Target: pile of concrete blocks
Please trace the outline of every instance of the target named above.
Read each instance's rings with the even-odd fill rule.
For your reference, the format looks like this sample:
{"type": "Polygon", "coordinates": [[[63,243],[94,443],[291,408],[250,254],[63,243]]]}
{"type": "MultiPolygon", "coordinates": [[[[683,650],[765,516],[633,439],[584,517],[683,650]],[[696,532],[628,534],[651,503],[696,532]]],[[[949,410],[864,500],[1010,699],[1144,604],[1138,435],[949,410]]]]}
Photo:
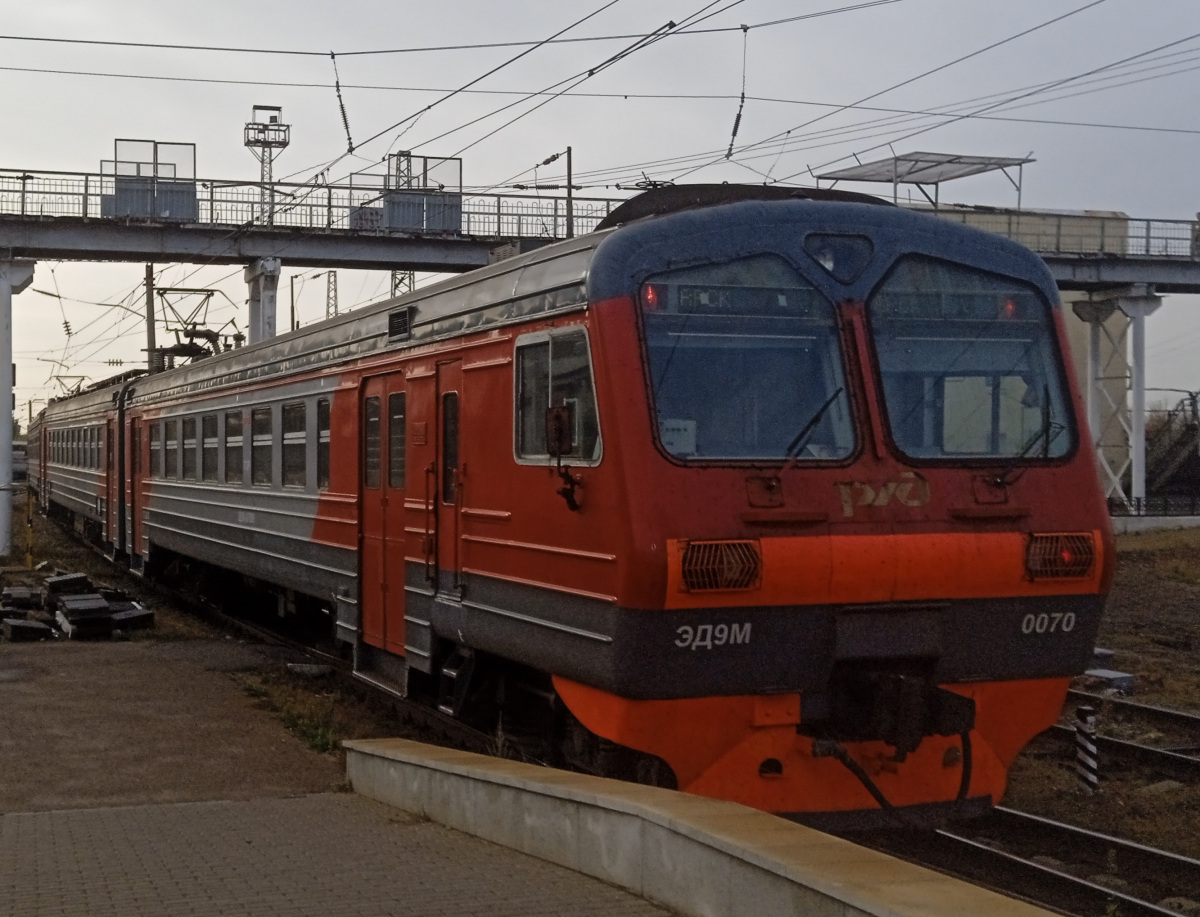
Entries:
{"type": "Polygon", "coordinates": [[[111,638],[116,634],[154,626],[154,613],[120,591],[95,587],[87,576],[81,573],[60,573],[46,578],[43,589],[28,587],[8,587],[0,595],[0,614],[5,638],[12,641],[35,640],[64,636],[70,639],[111,638]]]}

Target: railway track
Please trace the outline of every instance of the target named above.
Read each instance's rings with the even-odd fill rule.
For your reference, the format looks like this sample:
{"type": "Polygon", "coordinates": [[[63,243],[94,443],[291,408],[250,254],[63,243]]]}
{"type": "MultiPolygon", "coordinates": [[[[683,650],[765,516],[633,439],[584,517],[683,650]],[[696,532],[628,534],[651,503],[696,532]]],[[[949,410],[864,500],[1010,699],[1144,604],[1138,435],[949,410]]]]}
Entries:
{"type": "MultiPolygon", "coordinates": [[[[1189,783],[1200,781],[1200,716],[1181,711],[1073,690],[1068,695],[1069,701],[1094,707],[1101,711],[1101,726],[1114,720],[1121,725],[1144,725],[1161,733],[1161,745],[1097,734],[1095,739],[1101,758],[1101,780],[1104,774],[1105,762],[1131,767],[1149,768],[1170,778],[1189,783]]],[[[1074,731],[1071,727],[1060,725],[1051,729],[1050,736],[1063,743],[1074,743],[1074,731]]]]}
{"type": "Polygon", "coordinates": [[[853,841],[1066,914],[1087,917],[1114,914],[1129,917],[1191,913],[1190,905],[1200,908],[1200,861],[1003,807],[996,807],[989,815],[960,826],[932,831],[907,830],[845,835],[853,841]]]}

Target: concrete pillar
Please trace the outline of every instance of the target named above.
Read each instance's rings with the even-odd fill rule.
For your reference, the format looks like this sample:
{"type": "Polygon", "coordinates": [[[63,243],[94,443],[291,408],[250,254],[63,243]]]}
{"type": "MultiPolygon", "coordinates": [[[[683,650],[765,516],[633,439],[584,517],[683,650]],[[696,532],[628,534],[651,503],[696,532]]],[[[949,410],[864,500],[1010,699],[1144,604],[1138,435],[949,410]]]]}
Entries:
{"type": "Polygon", "coordinates": [[[1103,433],[1105,425],[1102,413],[1106,399],[1104,387],[1106,381],[1105,364],[1102,355],[1103,325],[1117,309],[1114,303],[1106,301],[1081,301],[1073,302],[1072,308],[1077,317],[1088,324],[1089,341],[1086,386],[1085,390],[1088,426],[1092,445],[1102,469],[1109,468],[1107,457],[1104,453],[1103,433]]]}
{"type": "Polygon", "coordinates": [[[251,263],[245,270],[244,276],[249,288],[249,303],[250,309],[248,335],[248,342],[252,344],[275,337],[276,331],[277,291],[281,267],[280,258],[261,258],[251,263]]]}
{"type": "Polygon", "coordinates": [[[1143,505],[1146,496],[1145,459],[1146,455],[1145,430],[1145,319],[1161,306],[1161,296],[1155,295],[1151,286],[1132,291],[1134,295],[1121,296],[1118,301],[1121,311],[1130,318],[1132,326],[1132,344],[1130,357],[1132,402],[1131,409],[1131,497],[1136,507],[1143,505]]]}
{"type": "Polygon", "coordinates": [[[0,261],[0,555],[7,556],[11,553],[12,472],[12,426],[13,402],[12,354],[12,295],[26,289],[33,279],[35,262],[28,260],[0,261]]]}

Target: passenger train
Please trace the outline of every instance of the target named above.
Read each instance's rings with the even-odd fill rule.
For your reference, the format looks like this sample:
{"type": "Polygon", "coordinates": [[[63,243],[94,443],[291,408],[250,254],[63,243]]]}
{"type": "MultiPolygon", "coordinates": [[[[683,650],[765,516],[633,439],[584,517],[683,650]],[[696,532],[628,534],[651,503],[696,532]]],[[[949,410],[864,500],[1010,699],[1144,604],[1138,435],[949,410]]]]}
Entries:
{"type": "Polygon", "coordinates": [[[1087,667],[1114,565],[1113,542],[1076,388],[1067,367],[1062,312],[1052,277],[1036,255],[1002,238],[860,196],[792,189],[689,186],[648,193],[621,206],[596,230],[360,310],[167,372],[118,379],[48,405],[30,430],[30,476],[42,508],[65,519],[137,573],[183,581],[207,594],[266,594],[279,612],[325,621],[362,678],[504,735],[537,739],[543,760],[730,800],[808,821],[932,820],[981,812],[1000,799],[1017,752],[1058,718],[1070,678],[1087,667]]]}

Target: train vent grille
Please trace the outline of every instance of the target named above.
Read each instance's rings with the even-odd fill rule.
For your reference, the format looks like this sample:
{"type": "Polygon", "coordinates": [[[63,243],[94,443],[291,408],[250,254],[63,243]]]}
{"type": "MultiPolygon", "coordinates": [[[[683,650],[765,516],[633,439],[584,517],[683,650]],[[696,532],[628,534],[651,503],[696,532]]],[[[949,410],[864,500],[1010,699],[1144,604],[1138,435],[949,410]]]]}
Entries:
{"type": "Polygon", "coordinates": [[[388,313],[388,335],[390,341],[405,340],[411,338],[412,324],[412,307],[407,307],[388,313]]]}
{"type": "Polygon", "coordinates": [[[688,543],[683,553],[682,566],[682,575],[684,586],[688,591],[743,590],[753,589],[760,584],[762,563],[758,544],[753,541],[694,541],[688,543]]]}
{"type": "Polygon", "coordinates": [[[1084,577],[1090,573],[1095,559],[1094,537],[1089,533],[1032,534],[1028,547],[1026,565],[1029,575],[1034,579],[1084,577]]]}

